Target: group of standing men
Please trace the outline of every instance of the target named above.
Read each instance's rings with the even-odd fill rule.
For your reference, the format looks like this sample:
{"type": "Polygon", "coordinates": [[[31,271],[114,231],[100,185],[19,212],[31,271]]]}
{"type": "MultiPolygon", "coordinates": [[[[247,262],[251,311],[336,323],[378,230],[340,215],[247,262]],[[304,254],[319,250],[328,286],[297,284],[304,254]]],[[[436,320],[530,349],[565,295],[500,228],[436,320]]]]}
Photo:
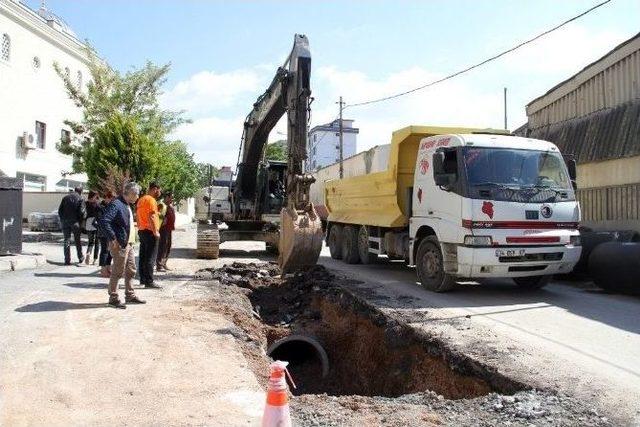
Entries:
{"type": "MultiPolygon", "coordinates": [[[[67,265],[71,264],[71,238],[73,234],[79,262],[84,261],[80,236],[84,228],[89,238],[89,246],[86,259],[89,263],[92,247],[98,237],[108,253],[112,265],[108,273],[109,281],[109,305],[118,308],[127,308],[118,297],[118,281],[123,276],[125,284],[125,304],[145,304],[135,294],[132,281],[136,273],[135,255],[133,251],[133,245],[136,240],[134,214],[132,208],[135,204],[139,239],[140,243],[138,265],[140,284],[147,288],[159,288],[153,277],[154,263],[158,271],[168,270],[166,263],[171,249],[172,232],[175,228],[175,213],[172,194],[168,192],[162,194],[160,186],[154,182],[150,184],[145,195],[139,197],[141,188],[137,183],[127,183],[118,198],[109,193],[104,195],[102,204],[98,204],[98,195],[91,191],[86,203],[82,198],[82,188],[76,188],[74,192],[64,197],[58,210],[64,238],[64,258],[67,265]],[[157,201],[163,195],[163,202],[159,205],[157,201]]],[[[101,252],[99,259],[104,274],[103,256],[101,252]]]]}

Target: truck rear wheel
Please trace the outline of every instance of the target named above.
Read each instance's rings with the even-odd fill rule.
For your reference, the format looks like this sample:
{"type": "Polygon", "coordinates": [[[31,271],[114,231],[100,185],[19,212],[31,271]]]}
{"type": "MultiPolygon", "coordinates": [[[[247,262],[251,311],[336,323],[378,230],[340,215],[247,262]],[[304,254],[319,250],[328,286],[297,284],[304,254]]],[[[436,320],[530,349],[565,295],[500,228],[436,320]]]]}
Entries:
{"type": "Polygon", "coordinates": [[[340,225],[331,225],[330,230],[329,228],[328,242],[331,258],[336,259],[342,259],[342,247],[343,227],[340,225]]]}
{"type": "Polygon", "coordinates": [[[532,290],[540,289],[548,284],[552,276],[548,275],[544,276],[538,276],[518,277],[512,278],[516,285],[523,289],[532,290]]]}
{"type": "Polygon", "coordinates": [[[354,226],[348,225],[344,225],[342,232],[342,259],[348,264],[357,264],[360,260],[358,249],[358,229],[354,226]]]}
{"type": "Polygon", "coordinates": [[[438,292],[445,292],[451,290],[455,285],[454,277],[448,274],[444,270],[444,264],[439,242],[435,236],[427,236],[420,241],[417,252],[416,263],[417,274],[422,286],[431,291],[438,292]]]}
{"type": "Polygon", "coordinates": [[[370,264],[376,261],[378,255],[369,251],[369,234],[367,226],[364,225],[360,227],[358,234],[358,249],[360,261],[363,264],[370,264]]]}

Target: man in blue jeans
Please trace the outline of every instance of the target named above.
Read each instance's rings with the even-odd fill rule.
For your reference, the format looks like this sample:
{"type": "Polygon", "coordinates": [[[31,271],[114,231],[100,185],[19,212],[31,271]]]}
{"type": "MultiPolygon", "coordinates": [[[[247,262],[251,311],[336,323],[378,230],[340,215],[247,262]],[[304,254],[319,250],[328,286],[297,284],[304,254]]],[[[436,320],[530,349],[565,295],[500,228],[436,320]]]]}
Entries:
{"type": "Polygon", "coordinates": [[[136,274],[135,255],[132,247],[135,242],[135,233],[133,215],[130,205],[137,201],[140,191],[138,184],[132,182],[125,185],[123,194],[106,206],[99,222],[99,228],[105,235],[109,242],[110,251],[113,261],[109,283],[109,306],[122,309],[127,307],[119,300],[118,289],[118,280],[124,275],[125,289],[125,303],[130,304],[142,304],[146,302],[136,297],[131,281],[136,274]]]}
{"type": "Polygon", "coordinates": [[[59,216],[64,239],[63,243],[64,253],[64,259],[65,265],[71,265],[70,241],[72,233],[73,235],[79,263],[82,263],[84,259],[81,241],[81,227],[80,223],[85,219],[86,213],[85,203],[81,196],[83,191],[82,187],[76,187],[74,191],[65,196],[60,203],[58,211],[59,216]]]}

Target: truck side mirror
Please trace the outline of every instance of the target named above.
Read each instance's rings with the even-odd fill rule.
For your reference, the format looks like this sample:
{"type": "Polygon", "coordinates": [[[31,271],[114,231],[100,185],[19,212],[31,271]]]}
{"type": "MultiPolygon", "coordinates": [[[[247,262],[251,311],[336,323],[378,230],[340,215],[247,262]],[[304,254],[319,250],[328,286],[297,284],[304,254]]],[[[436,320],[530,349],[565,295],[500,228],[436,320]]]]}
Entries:
{"type": "Polygon", "coordinates": [[[447,153],[443,150],[438,150],[433,155],[432,161],[433,165],[433,175],[435,184],[443,190],[446,191],[451,191],[457,180],[457,165],[455,159],[455,151],[450,152],[454,155],[452,159],[447,159],[447,153]],[[454,162],[453,167],[452,168],[450,162],[454,162]]]}
{"type": "Polygon", "coordinates": [[[575,158],[572,156],[564,156],[564,160],[567,167],[568,172],[570,180],[575,191],[577,188],[577,167],[575,158]]]}

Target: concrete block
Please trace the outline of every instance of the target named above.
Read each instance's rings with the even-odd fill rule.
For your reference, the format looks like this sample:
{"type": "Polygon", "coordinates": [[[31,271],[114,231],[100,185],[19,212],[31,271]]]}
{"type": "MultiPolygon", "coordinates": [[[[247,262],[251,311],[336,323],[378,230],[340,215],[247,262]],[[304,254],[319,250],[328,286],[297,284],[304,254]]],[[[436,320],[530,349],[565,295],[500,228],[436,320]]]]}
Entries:
{"type": "Polygon", "coordinates": [[[12,271],[13,267],[12,268],[12,263],[8,256],[2,256],[4,257],[0,257],[0,272],[11,271],[12,271]]]}
{"type": "Polygon", "coordinates": [[[14,271],[28,269],[35,269],[38,265],[36,257],[29,255],[18,255],[13,257],[12,256],[13,269],[14,271]]]}

